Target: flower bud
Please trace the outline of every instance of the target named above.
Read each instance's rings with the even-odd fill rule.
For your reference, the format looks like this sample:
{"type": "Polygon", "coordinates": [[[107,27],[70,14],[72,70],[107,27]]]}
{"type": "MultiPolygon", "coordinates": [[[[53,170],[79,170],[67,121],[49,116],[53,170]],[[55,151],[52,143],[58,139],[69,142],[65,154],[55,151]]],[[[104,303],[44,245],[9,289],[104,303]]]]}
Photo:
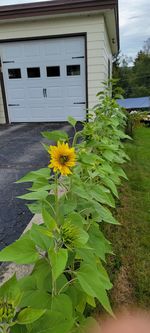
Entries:
{"type": "Polygon", "coordinates": [[[15,315],[15,309],[13,303],[13,301],[5,299],[0,299],[0,323],[8,323],[9,325],[10,321],[11,323],[15,315]]]}

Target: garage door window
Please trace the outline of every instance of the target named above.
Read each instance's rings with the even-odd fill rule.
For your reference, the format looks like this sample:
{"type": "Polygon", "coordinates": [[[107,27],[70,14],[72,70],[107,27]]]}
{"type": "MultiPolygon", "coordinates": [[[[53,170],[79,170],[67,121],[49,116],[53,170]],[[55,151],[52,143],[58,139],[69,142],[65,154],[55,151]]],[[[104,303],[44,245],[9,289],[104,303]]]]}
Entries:
{"type": "Polygon", "coordinates": [[[47,72],[47,77],[59,77],[60,75],[60,67],[58,66],[51,66],[53,67],[48,67],[46,68],[47,72]]]}
{"type": "Polygon", "coordinates": [[[21,71],[18,67],[17,69],[8,69],[8,75],[9,79],[20,79],[21,77],[21,71]]]}
{"type": "Polygon", "coordinates": [[[80,65],[68,65],[67,68],[67,76],[75,76],[80,75],[80,65]]]}
{"type": "Polygon", "coordinates": [[[39,78],[40,76],[40,68],[38,67],[30,67],[32,68],[27,68],[27,72],[28,78],[39,78]]]}

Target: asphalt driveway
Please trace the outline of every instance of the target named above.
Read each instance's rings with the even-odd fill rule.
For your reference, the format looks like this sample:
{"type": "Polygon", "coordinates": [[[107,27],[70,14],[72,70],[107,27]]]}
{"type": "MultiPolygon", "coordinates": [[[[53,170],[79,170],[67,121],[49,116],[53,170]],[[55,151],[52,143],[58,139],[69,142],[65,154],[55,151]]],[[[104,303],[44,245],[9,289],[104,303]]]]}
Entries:
{"type": "Polygon", "coordinates": [[[72,130],[68,124],[57,124],[55,123],[51,124],[45,123],[47,124],[32,124],[6,125],[1,125],[0,128],[0,249],[11,243],[19,237],[32,217],[32,215],[25,205],[25,201],[15,198],[19,195],[24,194],[27,184],[15,184],[14,182],[16,181],[28,172],[32,170],[36,170],[47,165],[49,158],[40,142],[45,142],[40,133],[45,130],[65,129],[70,135],[72,130]]]}

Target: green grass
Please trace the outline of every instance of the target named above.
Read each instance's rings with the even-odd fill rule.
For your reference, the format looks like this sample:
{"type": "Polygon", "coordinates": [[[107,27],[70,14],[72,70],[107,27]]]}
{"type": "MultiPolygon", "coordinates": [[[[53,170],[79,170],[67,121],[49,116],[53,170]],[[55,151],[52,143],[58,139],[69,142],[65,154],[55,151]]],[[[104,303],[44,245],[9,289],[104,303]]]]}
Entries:
{"type": "Polygon", "coordinates": [[[112,240],[113,249],[117,256],[109,258],[109,271],[114,284],[114,287],[111,293],[112,302],[114,307],[117,307],[123,304],[133,304],[147,309],[150,305],[150,128],[140,127],[134,131],[133,143],[125,143],[127,153],[131,160],[124,168],[129,180],[128,182],[124,182],[120,191],[120,201],[118,204],[117,213],[117,217],[121,224],[121,226],[116,228],[109,226],[105,228],[108,239],[112,240]]]}

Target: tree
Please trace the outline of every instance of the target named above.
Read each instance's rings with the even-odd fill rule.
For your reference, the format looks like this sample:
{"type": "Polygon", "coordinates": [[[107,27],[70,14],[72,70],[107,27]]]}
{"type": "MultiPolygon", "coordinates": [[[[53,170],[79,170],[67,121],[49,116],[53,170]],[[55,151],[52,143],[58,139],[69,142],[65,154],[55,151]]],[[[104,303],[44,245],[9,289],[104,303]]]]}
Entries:
{"type": "Polygon", "coordinates": [[[149,38],[144,42],[143,49],[139,51],[133,63],[133,66],[130,66],[131,59],[129,57],[119,54],[115,57],[114,61],[113,72],[113,78],[118,79],[119,85],[124,91],[124,96],[125,98],[130,97],[140,97],[149,96],[150,94],[150,38],[149,38]]]}
{"type": "Polygon", "coordinates": [[[143,45],[144,52],[145,54],[150,55],[150,37],[145,41],[144,42],[144,47],[143,45]]]}
{"type": "Polygon", "coordinates": [[[118,84],[121,89],[122,87],[122,94],[126,99],[131,92],[131,87],[129,83],[130,71],[131,73],[131,68],[129,65],[129,64],[131,60],[130,58],[126,56],[119,53],[115,58],[114,56],[113,67],[113,79],[114,79],[118,80],[118,84]]]}
{"type": "MultiPolygon", "coordinates": [[[[134,61],[134,66],[133,66],[131,82],[132,84],[132,92],[131,96],[135,97],[139,97],[148,96],[150,95],[150,48],[148,52],[148,43],[145,50],[145,48],[143,48],[143,51],[140,51],[134,61]]],[[[150,43],[150,38],[149,41],[150,43]]]]}

